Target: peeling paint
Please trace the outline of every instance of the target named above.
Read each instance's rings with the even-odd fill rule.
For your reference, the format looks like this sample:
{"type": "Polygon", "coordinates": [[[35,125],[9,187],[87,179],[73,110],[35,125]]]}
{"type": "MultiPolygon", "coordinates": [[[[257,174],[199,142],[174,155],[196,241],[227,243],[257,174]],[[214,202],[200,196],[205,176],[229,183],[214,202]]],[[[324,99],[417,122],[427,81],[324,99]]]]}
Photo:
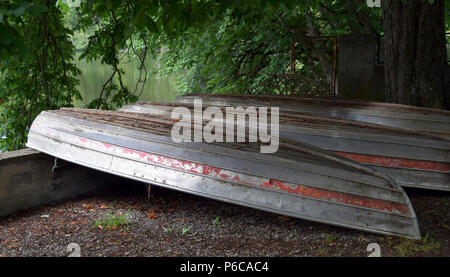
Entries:
{"type": "Polygon", "coordinates": [[[362,163],[380,165],[384,166],[393,167],[413,169],[417,169],[443,172],[445,173],[450,172],[450,163],[417,160],[400,158],[376,156],[357,154],[341,152],[334,152],[337,154],[358,162],[362,163]]]}

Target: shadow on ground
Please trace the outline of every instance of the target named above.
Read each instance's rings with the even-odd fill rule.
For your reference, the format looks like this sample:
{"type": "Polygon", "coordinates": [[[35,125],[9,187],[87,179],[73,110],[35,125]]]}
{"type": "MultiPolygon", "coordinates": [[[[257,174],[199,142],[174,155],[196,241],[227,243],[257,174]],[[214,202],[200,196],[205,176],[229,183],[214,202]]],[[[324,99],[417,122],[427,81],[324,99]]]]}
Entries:
{"type": "Polygon", "coordinates": [[[71,243],[76,243],[80,246],[81,256],[368,256],[367,247],[368,243],[376,243],[380,245],[381,256],[450,256],[450,216],[450,193],[437,192],[421,190],[407,190],[418,217],[423,239],[419,241],[367,233],[278,215],[207,199],[156,187],[152,188],[151,198],[147,200],[147,194],[144,185],[125,181],[119,186],[115,186],[94,196],[86,197],[27,210],[21,213],[0,220],[0,256],[68,256],[67,246],[71,243]]]}

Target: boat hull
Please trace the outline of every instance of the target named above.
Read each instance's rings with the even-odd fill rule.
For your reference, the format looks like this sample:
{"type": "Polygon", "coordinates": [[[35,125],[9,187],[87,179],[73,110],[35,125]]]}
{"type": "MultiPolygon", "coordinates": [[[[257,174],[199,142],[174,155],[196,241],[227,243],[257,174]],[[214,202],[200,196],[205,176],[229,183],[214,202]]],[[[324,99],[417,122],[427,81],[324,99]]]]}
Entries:
{"type": "Polygon", "coordinates": [[[372,123],[409,130],[431,133],[450,135],[450,112],[448,111],[395,104],[331,98],[279,96],[263,95],[231,95],[209,94],[191,94],[177,97],[175,102],[189,104],[193,103],[194,99],[202,99],[204,105],[209,105],[228,106],[232,105],[259,106],[265,105],[278,107],[283,110],[290,111],[304,112],[322,116],[330,116],[350,120],[372,123]]]}
{"type": "Polygon", "coordinates": [[[378,233],[395,235],[416,239],[420,238],[417,220],[410,202],[403,190],[387,178],[382,178],[324,160],[311,161],[298,158],[292,159],[281,156],[264,155],[254,152],[245,152],[233,148],[201,143],[175,143],[167,135],[134,127],[143,120],[132,122],[133,114],[126,117],[118,117],[112,112],[105,116],[95,118],[96,114],[84,114],[80,112],[74,117],[67,111],[63,113],[53,112],[43,112],[34,121],[30,131],[27,146],[63,159],[109,173],[152,184],[209,198],[303,219],[378,233]]]}
{"type": "MultiPolygon", "coordinates": [[[[292,113],[284,118],[282,112],[280,124],[280,136],[292,139],[331,151],[337,154],[365,165],[369,166],[390,176],[401,186],[435,190],[450,191],[450,141],[436,137],[428,137],[417,133],[386,129],[381,126],[372,126],[343,120],[336,121],[332,117],[328,120],[311,118],[300,113],[296,115],[292,113]],[[287,120],[288,116],[298,120],[287,120]]],[[[193,107],[189,104],[171,104],[144,102],[124,106],[121,110],[131,112],[170,116],[171,112],[175,106],[183,106],[189,108],[193,113],[193,107]]]]}

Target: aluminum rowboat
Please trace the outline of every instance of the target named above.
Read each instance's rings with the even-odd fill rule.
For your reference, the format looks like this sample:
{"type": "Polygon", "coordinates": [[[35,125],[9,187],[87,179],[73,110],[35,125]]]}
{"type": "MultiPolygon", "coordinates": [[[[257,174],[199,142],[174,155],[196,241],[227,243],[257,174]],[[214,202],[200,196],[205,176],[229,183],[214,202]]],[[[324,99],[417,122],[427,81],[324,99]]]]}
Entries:
{"type": "Polygon", "coordinates": [[[438,133],[445,134],[450,136],[450,111],[396,104],[373,102],[358,100],[347,100],[336,98],[287,96],[257,95],[229,94],[191,94],[177,97],[175,102],[182,103],[193,103],[193,99],[200,98],[203,100],[203,104],[208,105],[228,106],[233,105],[256,106],[273,106],[288,111],[294,111],[305,112],[318,115],[329,116],[345,119],[378,124],[398,128],[429,133],[438,133]]]}
{"type": "MultiPolygon", "coordinates": [[[[445,136],[426,134],[367,123],[338,119],[332,117],[318,116],[297,112],[286,112],[280,111],[280,135],[289,138],[335,152],[337,154],[369,166],[390,176],[401,186],[448,191],[450,191],[450,139],[445,136]]],[[[193,106],[189,104],[179,104],[148,102],[139,102],[125,106],[120,110],[124,111],[169,116],[174,107],[184,106],[193,111],[193,106]]]]}
{"type": "Polygon", "coordinates": [[[42,112],[34,121],[29,133],[27,146],[62,159],[95,169],[168,188],[227,202],[294,217],[361,230],[418,239],[420,235],[416,216],[409,200],[403,189],[390,178],[370,169],[322,150],[280,138],[280,148],[275,154],[261,154],[254,143],[174,143],[170,136],[174,122],[167,117],[123,112],[73,109],[42,112]]]}

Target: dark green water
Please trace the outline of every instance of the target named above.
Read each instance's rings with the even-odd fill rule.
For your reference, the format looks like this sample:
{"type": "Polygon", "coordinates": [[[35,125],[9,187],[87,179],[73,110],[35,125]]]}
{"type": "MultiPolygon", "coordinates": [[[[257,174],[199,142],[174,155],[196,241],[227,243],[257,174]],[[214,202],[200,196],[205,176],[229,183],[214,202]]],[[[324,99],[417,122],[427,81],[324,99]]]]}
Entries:
{"type": "MultiPolygon", "coordinates": [[[[75,107],[82,107],[99,96],[102,87],[112,72],[111,68],[102,64],[98,61],[89,62],[83,61],[78,61],[77,64],[82,73],[80,80],[79,90],[83,98],[83,101],[74,101],[75,107]]],[[[169,102],[173,101],[175,97],[179,95],[175,90],[175,76],[163,77],[149,75],[148,77],[143,91],[139,98],[140,100],[151,101],[169,102]]],[[[139,60],[133,60],[135,61],[121,63],[121,67],[124,69],[125,73],[122,77],[124,83],[130,90],[134,90],[136,82],[139,77],[139,60]]],[[[146,63],[147,70],[150,72],[157,66],[156,60],[148,59],[147,58],[146,63]]],[[[140,90],[139,88],[137,94],[140,90]]]]}
{"type": "MultiPolygon", "coordinates": [[[[82,73],[80,77],[80,84],[78,88],[83,98],[84,99],[81,101],[74,100],[74,107],[82,107],[99,96],[102,87],[105,81],[109,78],[112,71],[110,67],[103,65],[98,61],[89,62],[83,61],[78,61],[77,64],[82,73]]],[[[146,82],[144,89],[139,99],[142,100],[148,101],[171,102],[180,94],[175,91],[175,76],[163,77],[149,75],[146,82]]],[[[126,73],[123,76],[123,82],[130,90],[134,90],[136,82],[139,77],[139,60],[124,63],[120,65],[126,73]]],[[[148,59],[146,61],[146,67],[149,72],[157,66],[156,60],[148,59]]]]}

